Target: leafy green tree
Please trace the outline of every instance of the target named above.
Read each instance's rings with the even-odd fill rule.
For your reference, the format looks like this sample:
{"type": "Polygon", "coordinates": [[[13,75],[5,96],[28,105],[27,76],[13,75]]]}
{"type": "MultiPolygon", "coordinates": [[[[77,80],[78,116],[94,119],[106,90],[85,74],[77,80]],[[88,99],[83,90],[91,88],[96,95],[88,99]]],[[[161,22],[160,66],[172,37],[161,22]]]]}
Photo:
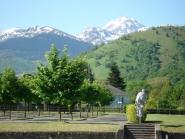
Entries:
{"type": "MultiPolygon", "coordinates": [[[[58,56],[58,52],[55,46],[53,45],[52,44],[50,51],[45,55],[47,62],[47,64],[45,65],[41,64],[37,67],[36,84],[36,89],[39,94],[39,96],[43,99],[45,103],[49,104],[50,103],[61,105],[63,104],[63,98],[64,100],[63,93],[60,89],[62,87],[64,80],[61,76],[60,70],[65,68],[65,67],[67,63],[67,57],[65,56],[60,60],[58,56]]],[[[59,106],[60,119],[61,119],[61,109],[59,106]]]]}
{"type": "Polygon", "coordinates": [[[33,92],[33,86],[32,81],[34,77],[30,74],[24,74],[24,75],[20,77],[18,81],[19,81],[19,96],[18,96],[21,101],[23,100],[25,104],[25,112],[24,116],[26,117],[26,113],[27,109],[29,112],[29,108],[30,104],[31,103],[35,100],[36,100],[37,95],[33,92]]]}
{"type": "Polygon", "coordinates": [[[109,105],[110,105],[110,104],[114,99],[114,98],[111,92],[107,89],[105,85],[103,84],[98,83],[97,85],[97,89],[98,89],[100,93],[98,98],[98,102],[99,102],[101,108],[104,108],[104,106],[109,105]]]}
{"type": "Polygon", "coordinates": [[[72,112],[74,108],[74,107],[79,101],[81,96],[79,90],[79,89],[83,83],[84,80],[87,76],[87,63],[83,60],[80,58],[76,58],[78,59],[70,60],[68,63],[65,68],[66,69],[61,71],[62,74],[63,72],[62,77],[67,77],[62,79],[66,80],[64,81],[66,82],[62,84],[64,85],[59,89],[63,91],[64,98],[66,101],[68,105],[71,114],[72,120],[73,118],[72,112]]]}
{"type": "Polygon", "coordinates": [[[39,90],[37,85],[38,79],[36,75],[28,74],[24,74],[26,75],[23,75],[25,79],[25,83],[26,85],[29,89],[31,91],[32,101],[35,105],[35,107],[38,112],[38,116],[40,116],[40,114],[41,104],[43,103],[43,99],[41,94],[39,90]]]}
{"type": "Polygon", "coordinates": [[[127,92],[129,97],[130,97],[130,99],[134,104],[135,102],[135,100],[137,93],[141,91],[141,89],[143,89],[144,88],[148,94],[149,90],[150,92],[150,85],[145,82],[147,81],[137,80],[139,81],[135,80],[137,81],[131,81],[127,83],[126,92],[127,92]]]}
{"type": "Polygon", "coordinates": [[[184,81],[177,83],[174,87],[172,92],[170,96],[170,102],[173,106],[174,107],[178,109],[185,109],[185,100],[184,102],[185,98],[185,86],[184,81]]]}
{"type": "MultiPolygon", "coordinates": [[[[38,68],[37,78],[36,83],[37,89],[44,101],[60,105],[58,106],[65,105],[69,106],[70,111],[72,117],[72,110],[74,106],[78,101],[79,96],[78,94],[78,90],[83,82],[83,81],[87,75],[87,64],[84,60],[80,58],[76,59],[71,59],[64,53],[60,58],[58,52],[55,46],[52,46],[50,51],[46,56],[47,64],[45,65],[40,65],[38,68]]],[[[60,118],[61,120],[61,107],[59,107],[60,118]]]]}
{"type": "Polygon", "coordinates": [[[158,100],[158,104],[159,108],[172,108],[173,105],[171,101],[170,102],[170,98],[172,91],[172,86],[169,84],[165,84],[161,89],[160,96],[158,100]]]}
{"type": "Polygon", "coordinates": [[[110,71],[111,70],[109,74],[108,81],[111,85],[120,89],[123,89],[124,90],[126,86],[126,83],[125,82],[121,76],[119,69],[116,63],[114,62],[113,62],[110,67],[110,71]]]}
{"type": "Polygon", "coordinates": [[[1,76],[1,92],[0,97],[3,104],[9,105],[10,113],[10,120],[11,118],[11,105],[17,101],[19,88],[18,83],[17,77],[16,76],[14,70],[13,70],[9,68],[4,70],[1,76]]]}
{"type": "Polygon", "coordinates": [[[82,85],[80,90],[82,93],[82,100],[87,103],[87,118],[91,107],[93,107],[93,105],[95,105],[97,100],[98,100],[99,93],[95,86],[95,85],[93,82],[92,84],[87,81],[84,81],[83,85],[82,85]]]}
{"type": "Polygon", "coordinates": [[[90,83],[94,83],[92,82],[95,81],[94,75],[90,66],[89,64],[88,66],[88,70],[87,77],[90,83]]]}
{"type": "Polygon", "coordinates": [[[89,83],[88,81],[84,81],[83,85],[82,85],[80,90],[82,94],[82,100],[87,103],[87,116],[88,118],[88,113],[91,107],[92,111],[92,116],[93,114],[93,106],[98,106],[102,107],[106,105],[109,105],[110,103],[113,99],[113,97],[109,90],[101,83],[97,82],[89,83]]]}
{"type": "Polygon", "coordinates": [[[170,87],[170,82],[168,78],[166,77],[157,77],[152,79],[151,79],[147,81],[147,85],[148,83],[150,88],[149,90],[148,99],[146,106],[148,108],[159,108],[160,106],[163,107],[165,103],[167,104],[168,100],[166,100],[166,99],[168,95],[165,94],[168,94],[168,89],[169,91],[168,87],[170,87]],[[164,102],[165,100],[166,102],[164,102]]]}

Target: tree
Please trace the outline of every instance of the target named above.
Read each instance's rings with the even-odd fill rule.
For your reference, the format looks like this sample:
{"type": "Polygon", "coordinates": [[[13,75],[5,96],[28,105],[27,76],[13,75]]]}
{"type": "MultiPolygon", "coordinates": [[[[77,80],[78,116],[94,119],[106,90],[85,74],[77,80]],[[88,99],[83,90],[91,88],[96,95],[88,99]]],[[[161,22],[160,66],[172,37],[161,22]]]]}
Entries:
{"type": "Polygon", "coordinates": [[[34,77],[32,76],[34,75],[29,74],[25,74],[18,79],[19,87],[19,99],[22,101],[23,100],[25,104],[25,112],[24,116],[26,119],[26,112],[28,108],[28,112],[29,110],[30,103],[35,100],[36,100],[37,95],[33,92],[33,85],[32,81],[34,77]],[[27,108],[26,107],[27,104],[27,108]]]}
{"type": "MultiPolygon", "coordinates": [[[[37,78],[36,83],[37,89],[40,94],[41,97],[46,101],[54,104],[58,104],[59,106],[64,105],[65,105],[69,106],[70,112],[72,117],[72,110],[78,99],[78,90],[83,82],[83,81],[87,75],[87,64],[84,60],[80,58],[76,59],[70,59],[65,53],[60,57],[59,58],[58,52],[55,46],[52,46],[49,53],[48,52],[46,56],[47,64],[45,65],[40,65],[37,69],[37,78]]],[[[60,119],[61,121],[61,107],[59,107],[60,119]]]]}
{"type": "Polygon", "coordinates": [[[4,70],[1,76],[1,88],[0,97],[3,104],[7,105],[7,104],[9,105],[10,113],[10,120],[11,118],[11,105],[17,101],[18,91],[19,88],[17,78],[15,74],[14,70],[13,70],[9,68],[4,70]]]}
{"type": "MultiPolygon", "coordinates": [[[[111,105],[110,104],[114,99],[114,98],[111,92],[106,88],[104,84],[102,84],[98,83],[97,86],[98,91],[99,89],[100,95],[98,98],[98,102],[99,100],[100,107],[103,107],[107,105],[111,105]]],[[[98,113],[97,114],[98,116],[98,113]]]]}
{"type": "Polygon", "coordinates": [[[124,90],[126,86],[126,84],[123,79],[122,77],[121,79],[121,75],[118,67],[116,63],[114,62],[113,62],[110,67],[110,71],[108,79],[109,84],[111,84],[111,85],[120,89],[124,90]]]}
{"type": "MultiPolygon", "coordinates": [[[[47,63],[46,65],[40,64],[37,68],[36,80],[35,81],[36,89],[39,95],[44,101],[44,102],[49,104],[50,103],[57,104],[60,106],[62,103],[64,98],[63,97],[63,93],[60,89],[63,85],[64,80],[65,79],[61,78],[61,69],[64,69],[67,63],[67,57],[63,56],[61,60],[60,60],[58,56],[58,52],[55,46],[53,44],[50,49],[50,52],[46,53],[45,57],[47,61],[47,63]]],[[[60,108],[59,106],[60,119],[61,121],[61,107],[60,108]]]]}
{"type": "Polygon", "coordinates": [[[76,58],[78,59],[70,60],[66,66],[64,71],[60,71],[63,73],[62,77],[66,77],[67,78],[62,78],[66,81],[60,89],[63,93],[64,94],[64,98],[66,101],[68,105],[71,114],[72,120],[73,118],[72,112],[73,110],[75,105],[79,102],[80,98],[79,88],[80,88],[83,83],[84,80],[87,76],[87,63],[80,58],[76,58]]]}
{"type": "Polygon", "coordinates": [[[42,98],[39,90],[37,85],[38,79],[36,75],[30,74],[27,74],[23,75],[25,79],[24,82],[25,80],[25,85],[28,87],[31,92],[32,100],[33,103],[35,103],[35,107],[38,112],[38,116],[40,116],[40,109],[41,109],[40,107],[43,101],[43,98],[42,98]]]}
{"type": "Polygon", "coordinates": [[[149,90],[146,92],[149,92],[148,96],[148,100],[146,106],[146,107],[150,109],[157,108],[158,108],[166,103],[168,101],[164,102],[167,96],[166,94],[169,92],[168,89],[170,85],[170,82],[168,78],[166,77],[156,77],[151,79],[146,82],[145,81],[146,86],[149,86],[147,90],[149,90]]]}
{"type": "Polygon", "coordinates": [[[99,101],[101,105],[101,107],[108,105],[110,105],[110,104],[113,100],[114,98],[112,94],[109,90],[104,87],[101,87],[101,89],[100,94],[101,92],[100,96],[99,101]]]}
{"type": "Polygon", "coordinates": [[[165,84],[161,89],[160,93],[160,97],[158,101],[158,106],[161,108],[172,108],[173,105],[171,101],[170,102],[170,97],[172,90],[172,86],[169,84],[165,84]]]}
{"type": "Polygon", "coordinates": [[[96,82],[90,83],[86,80],[81,87],[80,91],[82,94],[82,101],[86,102],[87,104],[87,116],[88,118],[88,113],[90,109],[91,106],[92,112],[92,116],[93,114],[93,106],[102,106],[109,105],[112,100],[113,100],[113,96],[112,95],[109,91],[102,83],[96,82]]]}
{"type": "MultiPolygon", "coordinates": [[[[110,72],[108,78],[109,85],[110,84],[113,86],[122,90],[125,90],[126,86],[126,84],[124,80],[121,76],[119,69],[116,63],[114,62],[113,62],[110,67],[110,72]]],[[[123,104],[123,96],[122,98],[122,106],[123,104]]]]}
{"type": "Polygon", "coordinates": [[[87,81],[84,81],[83,85],[82,85],[80,90],[82,94],[82,101],[86,102],[87,104],[87,109],[86,107],[87,115],[88,118],[88,114],[93,105],[95,105],[97,100],[98,100],[99,94],[97,93],[99,93],[95,86],[95,85],[93,82],[92,84],[87,81]]]}
{"type": "Polygon", "coordinates": [[[150,89],[150,85],[146,83],[146,81],[141,80],[137,80],[135,81],[130,81],[127,83],[126,92],[127,92],[130,99],[134,104],[135,100],[135,99],[138,92],[142,90],[140,89],[143,89],[143,87],[146,91],[147,93],[150,89]]]}
{"type": "Polygon", "coordinates": [[[174,105],[171,107],[174,107],[178,109],[185,109],[185,100],[184,102],[185,98],[185,86],[184,81],[180,81],[182,82],[178,82],[174,87],[170,95],[170,100],[169,100],[171,105],[174,105]]]}
{"type": "Polygon", "coordinates": [[[94,75],[90,66],[89,64],[88,67],[88,74],[87,72],[88,76],[89,77],[87,77],[90,83],[93,83],[95,79],[94,80],[94,75]]]}

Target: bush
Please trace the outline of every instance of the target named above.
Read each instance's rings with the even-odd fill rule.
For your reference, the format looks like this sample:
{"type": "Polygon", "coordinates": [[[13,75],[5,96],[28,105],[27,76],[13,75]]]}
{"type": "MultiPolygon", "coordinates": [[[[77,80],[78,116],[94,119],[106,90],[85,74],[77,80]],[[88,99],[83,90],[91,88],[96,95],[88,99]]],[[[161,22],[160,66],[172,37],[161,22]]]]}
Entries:
{"type": "MultiPolygon", "coordinates": [[[[136,114],[136,108],[134,104],[130,104],[126,106],[126,112],[127,120],[130,122],[134,123],[138,123],[139,120],[136,114]]],[[[142,122],[145,121],[146,117],[147,117],[147,113],[146,108],[144,108],[143,113],[142,120],[141,118],[142,122]]]]}
{"type": "Polygon", "coordinates": [[[127,120],[130,122],[136,123],[137,122],[136,109],[135,105],[134,104],[130,104],[126,106],[126,112],[127,120]]]}

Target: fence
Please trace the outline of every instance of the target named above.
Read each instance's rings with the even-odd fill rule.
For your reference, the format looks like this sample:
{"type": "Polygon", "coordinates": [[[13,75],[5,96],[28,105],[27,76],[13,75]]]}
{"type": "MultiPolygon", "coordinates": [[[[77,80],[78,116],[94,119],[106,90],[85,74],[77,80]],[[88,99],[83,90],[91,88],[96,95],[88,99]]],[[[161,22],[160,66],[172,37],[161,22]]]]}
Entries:
{"type": "MultiPolygon", "coordinates": [[[[6,111],[11,109],[13,111],[24,111],[26,109],[28,111],[37,111],[38,109],[42,111],[44,111],[44,106],[42,105],[26,105],[26,106],[22,104],[18,104],[8,105],[1,104],[3,105],[0,105],[0,110],[2,111],[6,111]]],[[[59,107],[62,112],[64,111],[67,112],[68,110],[66,107],[62,106],[58,107],[60,106],[52,105],[47,105],[47,110],[45,111],[50,111],[52,112],[59,111],[59,107]]]]}
{"type": "MultiPolygon", "coordinates": [[[[24,106],[26,105],[22,104],[12,104],[11,106],[9,105],[4,104],[0,104],[0,111],[6,111],[11,109],[13,111],[24,111],[26,109],[28,111],[37,111],[38,109],[42,111],[47,111],[55,112],[59,111],[60,108],[61,112],[68,112],[68,108],[64,106],[53,105],[51,104],[47,105],[46,109],[44,110],[44,106],[43,104],[39,105],[32,104],[24,106]]],[[[99,109],[101,108],[94,107],[93,110],[95,111],[102,111],[102,110],[106,112],[121,112],[122,110],[122,106],[121,108],[117,107],[115,108],[108,106],[104,106],[106,107],[102,107],[101,110],[99,109]]],[[[75,112],[80,111],[78,107],[75,107],[73,111],[75,112]]],[[[82,107],[82,111],[85,112],[87,111],[87,107],[82,107]]],[[[90,109],[89,110],[90,112],[90,109]]]]}
{"type": "Polygon", "coordinates": [[[147,109],[147,113],[150,114],[179,114],[184,115],[185,114],[185,110],[169,109],[147,109]]]}

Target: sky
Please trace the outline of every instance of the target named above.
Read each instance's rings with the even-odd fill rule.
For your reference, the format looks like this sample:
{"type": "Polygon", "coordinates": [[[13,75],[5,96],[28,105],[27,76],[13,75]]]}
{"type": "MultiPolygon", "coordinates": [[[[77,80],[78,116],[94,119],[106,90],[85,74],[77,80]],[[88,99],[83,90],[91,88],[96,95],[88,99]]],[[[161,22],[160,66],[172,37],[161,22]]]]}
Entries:
{"type": "Polygon", "coordinates": [[[56,28],[73,35],[82,32],[85,28],[89,27],[98,26],[100,27],[104,25],[109,21],[123,16],[131,17],[137,20],[146,26],[157,26],[162,24],[166,24],[185,25],[185,0],[0,0],[0,31],[5,30],[14,27],[27,28],[31,26],[50,26],[56,28]]]}

